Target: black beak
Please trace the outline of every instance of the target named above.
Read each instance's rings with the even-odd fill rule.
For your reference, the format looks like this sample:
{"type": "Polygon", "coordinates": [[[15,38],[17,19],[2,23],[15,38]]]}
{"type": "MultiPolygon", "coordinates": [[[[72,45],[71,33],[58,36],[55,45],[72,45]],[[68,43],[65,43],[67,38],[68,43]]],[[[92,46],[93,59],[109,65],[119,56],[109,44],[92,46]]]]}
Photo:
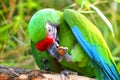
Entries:
{"type": "Polygon", "coordinates": [[[70,55],[66,52],[67,53],[63,56],[59,54],[57,49],[58,45],[55,43],[52,44],[52,45],[47,51],[50,55],[59,61],[59,62],[62,61],[63,57],[64,58],[69,62],[72,62],[72,58],[71,55],[70,55]]]}
{"type": "Polygon", "coordinates": [[[54,42],[50,48],[48,48],[47,52],[53,57],[57,59],[58,61],[62,59],[62,58],[61,54],[60,56],[57,50],[57,46],[54,42]]]}

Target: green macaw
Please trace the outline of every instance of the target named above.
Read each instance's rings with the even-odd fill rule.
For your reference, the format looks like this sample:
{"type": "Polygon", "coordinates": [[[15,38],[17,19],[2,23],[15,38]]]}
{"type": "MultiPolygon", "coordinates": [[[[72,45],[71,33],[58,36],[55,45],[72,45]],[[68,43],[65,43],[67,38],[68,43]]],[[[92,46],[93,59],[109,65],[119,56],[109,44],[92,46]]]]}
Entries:
{"type": "Polygon", "coordinates": [[[36,62],[40,69],[48,70],[54,72],[60,72],[61,70],[68,69],[77,72],[78,74],[90,77],[96,77],[96,79],[101,80],[120,80],[119,72],[118,71],[115,63],[113,59],[110,51],[100,31],[83,15],[76,11],[69,9],[65,9],[64,12],[52,9],[44,9],[40,10],[33,15],[29,23],[29,27],[28,28],[30,36],[31,42],[31,46],[33,53],[33,57],[35,58],[36,62]]]}

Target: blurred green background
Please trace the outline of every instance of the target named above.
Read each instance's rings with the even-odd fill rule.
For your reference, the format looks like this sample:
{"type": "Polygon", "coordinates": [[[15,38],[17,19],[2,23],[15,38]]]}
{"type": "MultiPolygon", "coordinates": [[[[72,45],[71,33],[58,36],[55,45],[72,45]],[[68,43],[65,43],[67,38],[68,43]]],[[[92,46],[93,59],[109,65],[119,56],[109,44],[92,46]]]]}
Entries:
{"type": "Polygon", "coordinates": [[[110,49],[120,71],[120,29],[120,1],[118,0],[0,0],[0,42],[0,65],[11,66],[26,68],[37,68],[34,60],[31,54],[30,43],[30,41],[28,31],[28,24],[30,19],[35,12],[41,9],[46,8],[52,8],[63,11],[63,10],[67,8],[71,8],[77,10],[87,17],[91,22],[97,26],[102,33],[110,49]],[[112,24],[115,36],[113,37],[108,27],[104,21],[105,20],[101,19],[99,15],[90,7],[89,8],[89,4],[91,4],[97,7],[106,17],[110,22],[112,24]]]}

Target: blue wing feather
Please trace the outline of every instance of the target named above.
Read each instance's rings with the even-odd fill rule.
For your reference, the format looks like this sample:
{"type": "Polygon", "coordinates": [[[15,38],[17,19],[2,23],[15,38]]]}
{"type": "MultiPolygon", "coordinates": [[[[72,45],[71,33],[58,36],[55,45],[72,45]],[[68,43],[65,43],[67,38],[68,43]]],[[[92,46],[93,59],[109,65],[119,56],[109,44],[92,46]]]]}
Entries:
{"type": "Polygon", "coordinates": [[[72,31],[78,42],[85,51],[90,58],[96,63],[103,73],[104,75],[104,79],[107,80],[120,80],[120,78],[117,70],[116,69],[115,65],[111,62],[111,65],[108,64],[106,59],[103,59],[102,57],[96,49],[96,46],[91,45],[88,41],[86,41],[82,35],[82,34],[77,26],[73,26],[75,27],[72,27],[72,31]]]}

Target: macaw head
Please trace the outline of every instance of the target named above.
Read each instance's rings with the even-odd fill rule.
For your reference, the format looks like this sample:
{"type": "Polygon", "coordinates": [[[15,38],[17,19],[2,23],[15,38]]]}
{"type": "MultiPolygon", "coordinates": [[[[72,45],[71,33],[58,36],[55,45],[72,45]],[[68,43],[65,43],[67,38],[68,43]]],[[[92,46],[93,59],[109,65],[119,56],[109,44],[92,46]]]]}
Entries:
{"type": "Polygon", "coordinates": [[[57,40],[59,39],[56,39],[57,33],[57,26],[60,24],[61,20],[60,22],[60,17],[62,12],[54,10],[55,9],[43,9],[39,11],[34,14],[31,19],[29,23],[29,27],[28,29],[30,37],[30,38],[36,45],[37,50],[42,51],[40,52],[45,51],[49,51],[47,52],[51,54],[50,55],[59,60],[60,58],[61,60],[61,56],[58,52],[58,48],[57,48],[59,45],[56,40],[57,40]]]}
{"type": "Polygon", "coordinates": [[[41,10],[40,10],[33,15],[30,21],[28,27],[29,25],[28,29],[30,37],[30,38],[36,45],[37,50],[42,51],[47,51],[51,54],[50,55],[59,60],[63,59],[62,58],[61,55],[63,55],[63,52],[65,54],[67,50],[68,49],[59,47],[59,45],[57,40],[58,40],[57,31],[57,27],[60,23],[61,21],[62,12],[52,9],[43,9],[41,10]]]}
{"type": "Polygon", "coordinates": [[[29,27],[28,29],[30,37],[31,40],[36,44],[36,48],[41,51],[45,51],[46,50],[52,45],[55,40],[57,31],[56,28],[58,24],[59,26],[60,22],[60,18],[57,16],[59,15],[56,10],[52,9],[43,9],[41,10],[40,10],[33,15],[29,23],[29,27]]]}

